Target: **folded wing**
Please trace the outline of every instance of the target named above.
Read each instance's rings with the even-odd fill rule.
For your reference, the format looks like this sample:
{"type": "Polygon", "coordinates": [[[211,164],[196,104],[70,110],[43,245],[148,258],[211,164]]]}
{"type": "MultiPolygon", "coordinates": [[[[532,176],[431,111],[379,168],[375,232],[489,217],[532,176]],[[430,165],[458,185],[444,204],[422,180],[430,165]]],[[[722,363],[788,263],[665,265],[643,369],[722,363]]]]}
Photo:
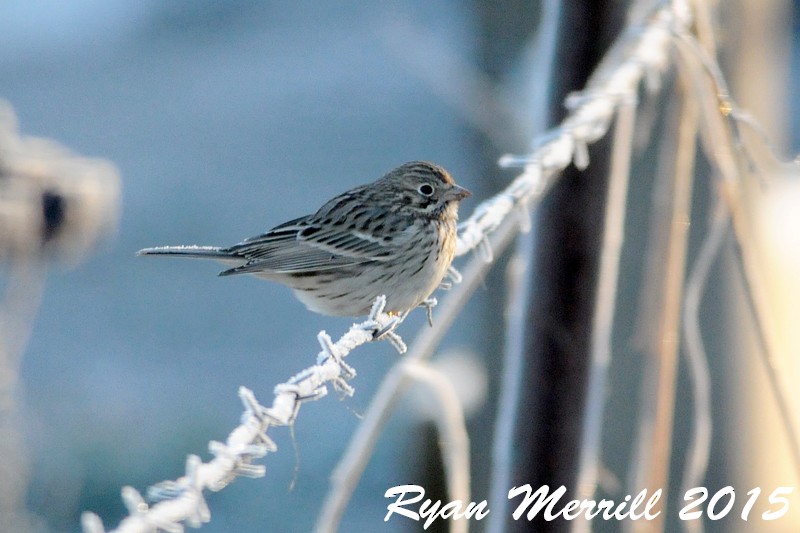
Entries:
{"type": "Polygon", "coordinates": [[[224,271],[219,275],[227,275],[268,271],[280,274],[299,274],[317,272],[351,266],[371,262],[383,262],[395,259],[398,245],[404,241],[405,233],[380,237],[357,231],[345,231],[338,227],[331,227],[316,223],[308,217],[303,217],[278,226],[266,233],[249,239],[225,250],[247,260],[247,264],[224,271]]]}

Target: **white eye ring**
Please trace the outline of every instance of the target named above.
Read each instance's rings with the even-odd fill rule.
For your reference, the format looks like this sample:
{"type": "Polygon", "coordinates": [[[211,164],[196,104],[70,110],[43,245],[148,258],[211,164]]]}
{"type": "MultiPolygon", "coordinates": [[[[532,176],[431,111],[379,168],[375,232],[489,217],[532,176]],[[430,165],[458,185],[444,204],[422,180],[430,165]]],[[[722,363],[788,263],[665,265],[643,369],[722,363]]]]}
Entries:
{"type": "Polygon", "coordinates": [[[430,184],[424,183],[418,187],[418,192],[424,196],[429,197],[434,193],[434,188],[430,184]]]}

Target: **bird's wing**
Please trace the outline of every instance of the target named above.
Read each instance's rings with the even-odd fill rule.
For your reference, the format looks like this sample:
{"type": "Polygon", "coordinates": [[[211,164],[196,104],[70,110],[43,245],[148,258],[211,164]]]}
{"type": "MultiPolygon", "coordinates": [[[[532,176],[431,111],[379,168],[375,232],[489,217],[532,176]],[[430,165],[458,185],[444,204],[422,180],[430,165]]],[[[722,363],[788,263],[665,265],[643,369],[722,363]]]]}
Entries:
{"type": "Polygon", "coordinates": [[[279,273],[304,273],[321,271],[375,261],[390,261],[394,259],[397,241],[403,242],[402,235],[388,240],[357,231],[342,231],[338,228],[331,228],[315,223],[308,216],[279,225],[263,235],[251,238],[228,249],[248,261],[245,265],[223,272],[222,275],[268,271],[279,273]]]}
{"type": "Polygon", "coordinates": [[[245,259],[256,259],[266,254],[272,253],[275,249],[297,240],[298,233],[306,226],[306,223],[310,217],[300,217],[277,226],[265,233],[254,237],[249,238],[240,243],[230,247],[225,250],[226,251],[239,256],[245,259]]]}

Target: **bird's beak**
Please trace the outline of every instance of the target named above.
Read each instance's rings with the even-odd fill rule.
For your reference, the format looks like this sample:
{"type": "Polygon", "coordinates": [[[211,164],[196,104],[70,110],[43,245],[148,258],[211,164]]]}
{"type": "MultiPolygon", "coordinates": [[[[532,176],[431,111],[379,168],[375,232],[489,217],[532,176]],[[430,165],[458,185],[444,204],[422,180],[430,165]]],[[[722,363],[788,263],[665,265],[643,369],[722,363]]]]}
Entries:
{"type": "Polygon", "coordinates": [[[471,192],[465,188],[461,187],[457,185],[453,185],[451,188],[446,191],[445,196],[446,201],[459,201],[471,196],[471,192]]]}

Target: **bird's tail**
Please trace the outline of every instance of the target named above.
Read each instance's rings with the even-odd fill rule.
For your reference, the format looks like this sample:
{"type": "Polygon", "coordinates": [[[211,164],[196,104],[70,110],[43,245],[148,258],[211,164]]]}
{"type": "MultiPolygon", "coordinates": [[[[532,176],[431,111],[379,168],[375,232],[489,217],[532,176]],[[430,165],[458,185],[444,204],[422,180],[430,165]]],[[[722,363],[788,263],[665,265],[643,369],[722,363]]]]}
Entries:
{"type": "Polygon", "coordinates": [[[180,257],[212,259],[224,261],[237,258],[231,252],[220,247],[191,245],[187,246],[165,246],[146,248],[138,251],[136,255],[180,256],[180,257]]]}

